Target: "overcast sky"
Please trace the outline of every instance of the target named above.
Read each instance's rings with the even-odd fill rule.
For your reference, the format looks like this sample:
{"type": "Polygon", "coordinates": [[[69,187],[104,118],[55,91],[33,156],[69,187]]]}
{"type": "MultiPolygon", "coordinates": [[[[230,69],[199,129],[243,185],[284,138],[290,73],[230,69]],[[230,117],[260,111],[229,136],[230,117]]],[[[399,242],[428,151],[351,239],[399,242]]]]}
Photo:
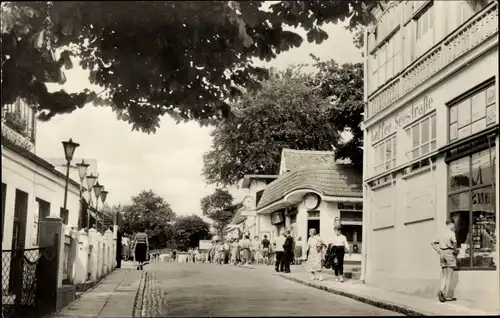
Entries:
{"type": "MultiPolygon", "coordinates": [[[[98,161],[99,182],[104,185],[109,192],[107,202],[112,205],[120,203],[125,204],[130,203],[130,197],[137,194],[142,190],[152,190],[163,197],[170,204],[177,215],[201,214],[200,207],[200,199],[213,191],[215,186],[206,184],[201,173],[203,165],[202,155],[209,150],[211,143],[210,133],[213,128],[201,127],[195,122],[176,125],[174,121],[168,116],[163,117],[160,127],[155,135],[148,135],[141,132],[131,131],[131,124],[118,120],[110,108],[89,106],[67,115],[60,115],[45,123],[38,123],[36,151],[39,156],[46,158],[64,157],[61,141],[71,138],[80,144],[74,157],[94,159],[98,161]]],[[[313,53],[322,59],[335,59],[338,63],[355,62],[361,61],[361,52],[353,46],[350,33],[344,29],[342,25],[329,25],[325,29],[331,37],[320,45],[307,43],[305,36],[303,45],[299,48],[283,53],[270,63],[263,63],[259,61],[259,65],[272,66],[282,69],[291,64],[310,63],[309,53],[313,53]]],[[[87,81],[88,74],[75,64],[75,68],[66,72],[67,80],[63,88],[69,92],[77,92],[84,88],[95,88],[87,81]]],[[[244,197],[243,190],[231,189],[236,202],[244,197]]]]}

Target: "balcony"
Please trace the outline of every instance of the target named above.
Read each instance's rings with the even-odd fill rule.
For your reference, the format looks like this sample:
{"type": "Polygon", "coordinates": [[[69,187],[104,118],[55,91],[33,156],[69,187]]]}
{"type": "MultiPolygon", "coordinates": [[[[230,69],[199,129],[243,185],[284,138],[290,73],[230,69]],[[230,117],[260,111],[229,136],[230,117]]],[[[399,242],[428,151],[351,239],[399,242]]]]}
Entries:
{"type": "Polygon", "coordinates": [[[444,68],[455,60],[479,45],[492,36],[498,33],[498,3],[494,1],[456,30],[418,59],[410,65],[392,80],[388,82],[369,98],[366,113],[367,120],[387,108],[406,94],[413,90],[422,83],[444,68]]]}
{"type": "Polygon", "coordinates": [[[34,147],[35,141],[35,128],[36,124],[35,115],[35,109],[19,98],[14,104],[2,106],[2,114],[1,125],[2,137],[8,139],[9,141],[31,152],[34,147]]]}

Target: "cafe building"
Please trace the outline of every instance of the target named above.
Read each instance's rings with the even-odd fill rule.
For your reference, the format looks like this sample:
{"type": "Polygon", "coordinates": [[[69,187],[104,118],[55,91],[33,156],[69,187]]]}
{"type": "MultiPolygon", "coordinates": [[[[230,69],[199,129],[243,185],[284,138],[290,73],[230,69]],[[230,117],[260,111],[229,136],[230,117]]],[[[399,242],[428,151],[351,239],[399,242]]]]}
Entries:
{"type": "Polygon", "coordinates": [[[498,245],[498,195],[498,140],[498,1],[402,1],[383,4],[372,9],[378,21],[367,28],[365,40],[365,97],[363,190],[364,198],[362,278],[368,283],[383,288],[435,299],[439,287],[440,267],[439,257],[429,244],[444,231],[446,219],[451,218],[455,223],[458,248],[455,297],[468,302],[473,307],[494,310],[500,308],[500,283],[498,245]]]}
{"type": "Polygon", "coordinates": [[[285,230],[289,228],[297,243],[299,236],[303,243],[307,242],[309,229],[315,229],[326,244],[333,240],[335,225],[341,225],[343,233],[346,237],[353,252],[352,257],[346,256],[346,261],[361,263],[362,238],[362,221],[363,215],[361,174],[345,164],[340,164],[335,161],[333,152],[323,151],[310,151],[287,149],[283,149],[281,160],[280,175],[264,189],[257,205],[257,214],[261,221],[260,230],[266,229],[268,236],[274,240],[278,235],[282,235],[285,230]]]}

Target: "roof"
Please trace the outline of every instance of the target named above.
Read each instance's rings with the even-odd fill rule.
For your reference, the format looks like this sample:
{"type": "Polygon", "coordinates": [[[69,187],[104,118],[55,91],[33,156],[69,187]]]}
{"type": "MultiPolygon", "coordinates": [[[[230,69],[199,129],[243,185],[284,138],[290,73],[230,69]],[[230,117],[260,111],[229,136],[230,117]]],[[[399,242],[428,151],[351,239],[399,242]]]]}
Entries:
{"type": "MultiPolygon", "coordinates": [[[[2,134],[1,139],[2,146],[3,146],[13,151],[27,159],[35,164],[44,168],[56,176],[65,180],[66,176],[55,168],[54,165],[33,153],[14,143],[7,138],[6,139],[2,134]]],[[[69,177],[69,183],[78,188],[80,188],[80,184],[69,177]]]]}
{"type": "Polygon", "coordinates": [[[250,185],[252,180],[257,179],[257,180],[261,179],[267,180],[271,179],[272,180],[276,179],[280,176],[278,175],[245,175],[242,182],[242,188],[248,188],[250,185]]]}
{"type": "Polygon", "coordinates": [[[348,165],[342,164],[332,164],[315,165],[307,166],[281,175],[278,179],[269,184],[265,190],[258,205],[258,209],[261,209],[284,198],[285,196],[293,191],[301,189],[310,189],[327,196],[352,197],[362,197],[362,174],[358,171],[348,165]]]}
{"type": "Polygon", "coordinates": [[[241,223],[246,220],[247,217],[246,216],[242,216],[241,209],[238,209],[235,214],[230,224],[237,225],[241,223]]]}
{"type": "Polygon", "coordinates": [[[336,163],[335,157],[333,151],[321,151],[299,150],[284,148],[281,155],[281,160],[280,171],[283,172],[290,171],[294,171],[302,168],[326,164],[335,165],[336,163]]]}

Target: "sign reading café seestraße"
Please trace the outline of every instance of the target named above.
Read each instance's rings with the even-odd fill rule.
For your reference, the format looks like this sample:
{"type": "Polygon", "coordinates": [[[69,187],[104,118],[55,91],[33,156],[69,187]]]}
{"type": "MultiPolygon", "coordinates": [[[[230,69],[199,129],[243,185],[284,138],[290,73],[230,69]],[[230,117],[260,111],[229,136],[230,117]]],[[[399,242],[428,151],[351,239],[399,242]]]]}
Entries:
{"type": "Polygon", "coordinates": [[[434,110],[433,100],[426,95],[418,102],[406,107],[391,118],[380,123],[374,126],[371,131],[371,142],[374,143],[380,140],[393,133],[396,129],[405,127],[405,126],[422,117],[434,110]]]}

